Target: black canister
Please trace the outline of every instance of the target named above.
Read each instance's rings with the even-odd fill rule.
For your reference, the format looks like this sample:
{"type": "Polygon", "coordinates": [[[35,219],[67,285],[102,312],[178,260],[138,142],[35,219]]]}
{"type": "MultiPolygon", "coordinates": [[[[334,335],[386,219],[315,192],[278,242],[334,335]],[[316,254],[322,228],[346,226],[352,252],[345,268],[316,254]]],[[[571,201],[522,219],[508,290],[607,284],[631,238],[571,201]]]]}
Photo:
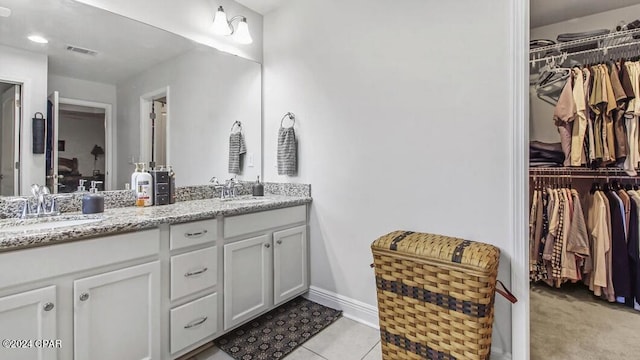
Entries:
{"type": "Polygon", "coordinates": [[[253,184],[252,189],[253,196],[264,196],[264,187],[262,183],[260,183],[259,177],[258,175],[256,183],[253,184]]]}

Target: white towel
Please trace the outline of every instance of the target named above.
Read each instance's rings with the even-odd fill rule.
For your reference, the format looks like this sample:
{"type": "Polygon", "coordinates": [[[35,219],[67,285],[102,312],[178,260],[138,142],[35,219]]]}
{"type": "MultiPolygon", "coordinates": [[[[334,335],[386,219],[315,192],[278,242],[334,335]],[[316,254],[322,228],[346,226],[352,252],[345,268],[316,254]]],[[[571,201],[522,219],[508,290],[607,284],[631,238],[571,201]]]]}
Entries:
{"type": "Polygon", "coordinates": [[[241,132],[230,133],[229,144],[229,164],[228,169],[229,173],[234,174],[241,174],[241,155],[246,153],[246,146],[244,138],[241,132]]]}
{"type": "Polygon", "coordinates": [[[295,132],[293,127],[284,128],[280,126],[278,137],[277,159],[278,173],[280,175],[295,175],[297,171],[297,142],[295,136],[295,132]]]}

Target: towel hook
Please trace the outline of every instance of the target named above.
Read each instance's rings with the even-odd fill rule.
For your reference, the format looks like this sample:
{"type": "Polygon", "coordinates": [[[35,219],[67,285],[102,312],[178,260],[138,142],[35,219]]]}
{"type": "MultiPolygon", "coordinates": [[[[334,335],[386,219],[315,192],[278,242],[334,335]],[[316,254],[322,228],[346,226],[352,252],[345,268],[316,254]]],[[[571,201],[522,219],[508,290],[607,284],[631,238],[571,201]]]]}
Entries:
{"type": "Polygon", "coordinates": [[[284,119],[288,117],[290,119],[294,122],[293,123],[291,126],[292,128],[295,124],[295,114],[291,113],[293,112],[288,112],[282,117],[281,122],[281,127],[282,127],[284,119]]]}
{"type": "Polygon", "coordinates": [[[238,126],[240,132],[242,128],[242,126],[241,122],[236,120],[232,125],[230,132],[231,131],[232,133],[236,125],[238,126]]]}

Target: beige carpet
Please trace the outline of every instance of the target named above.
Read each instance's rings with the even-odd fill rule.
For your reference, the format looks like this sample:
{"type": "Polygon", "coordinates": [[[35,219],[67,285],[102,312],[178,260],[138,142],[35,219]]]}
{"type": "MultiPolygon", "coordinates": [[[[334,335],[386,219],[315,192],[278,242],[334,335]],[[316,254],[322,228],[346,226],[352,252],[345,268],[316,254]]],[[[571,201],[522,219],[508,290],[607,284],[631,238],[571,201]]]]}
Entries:
{"type": "Polygon", "coordinates": [[[533,285],[530,292],[531,306],[530,320],[531,328],[531,360],[607,360],[640,359],[640,312],[627,308],[620,304],[611,304],[596,298],[584,286],[568,284],[561,289],[555,289],[542,285],[533,285]]]}

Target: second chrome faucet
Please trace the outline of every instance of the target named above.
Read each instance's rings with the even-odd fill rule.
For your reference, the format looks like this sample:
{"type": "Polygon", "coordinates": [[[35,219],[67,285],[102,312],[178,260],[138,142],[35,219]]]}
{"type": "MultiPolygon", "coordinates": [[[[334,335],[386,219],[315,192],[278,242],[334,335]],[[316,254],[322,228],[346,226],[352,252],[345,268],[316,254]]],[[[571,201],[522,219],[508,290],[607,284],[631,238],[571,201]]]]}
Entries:
{"type": "Polygon", "coordinates": [[[226,180],[224,184],[221,184],[216,177],[211,177],[210,181],[213,185],[215,189],[220,191],[220,200],[227,200],[235,198],[238,194],[237,189],[243,187],[237,179],[233,178],[226,180]]]}

